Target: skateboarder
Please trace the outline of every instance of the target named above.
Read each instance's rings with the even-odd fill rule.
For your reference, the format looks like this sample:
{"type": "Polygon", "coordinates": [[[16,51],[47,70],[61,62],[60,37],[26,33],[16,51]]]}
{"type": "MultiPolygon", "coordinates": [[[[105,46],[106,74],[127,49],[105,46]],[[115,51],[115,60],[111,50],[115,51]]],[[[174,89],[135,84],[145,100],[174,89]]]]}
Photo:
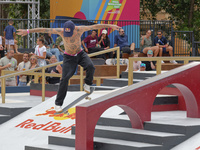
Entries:
{"type": "Polygon", "coordinates": [[[67,93],[68,85],[68,81],[73,75],[76,70],[77,64],[81,65],[86,71],[86,78],[83,80],[85,81],[84,88],[85,92],[90,93],[90,85],[92,85],[93,77],[93,76],[95,69],[93,64],[91,60],[88,56],[81,48],[81,36],[85,31],[97,29],[107,28],[111,28],[115,30],[119,30],[120,27],[116,25],[106,24],[99,24],[88,26],[75,26],[75,25],[72,21],[68,21],[64,23],[64,28],[38,28],[26,30],[24,29],[19,29],[17,34],[20,35],[24,36],[30,33],[36,32],[45,33],[58,34],[62,37],[64,44],[65,50],[63,64],[62,79],[61,79],[57,95],[55,102],[55,108],[56,112],[62,112],[62,107],[64,99],[67,93]]]}

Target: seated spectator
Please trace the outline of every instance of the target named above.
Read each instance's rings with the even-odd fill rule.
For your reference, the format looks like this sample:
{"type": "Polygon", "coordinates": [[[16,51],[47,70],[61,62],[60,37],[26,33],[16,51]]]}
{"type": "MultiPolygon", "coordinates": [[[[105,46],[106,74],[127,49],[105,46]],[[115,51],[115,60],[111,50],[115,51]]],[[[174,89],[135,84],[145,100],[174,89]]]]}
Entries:
{"type": "MultiPolygon", "coordinates": [[[[17,68],[17,61],[14,57],[13,59],[14,54],[14,50],[13,49],[9,49],[8,51],[7,49],[7,55],[0,59],[0,70],[4,70],[15,71],[17,68]]],[[[6,78],[6,86],[16,86],[16,79],[13,75],[13,77],[6,78]]]]}
{"type": "MultiPolygon", "coordinates": [[[[56,74],[54,73],[61,74],[62,74],[62,69],[61,65],[56,65],[58,66],[53,66],[49,68],[47,68],[46,73],[53,73],[56,74]]],[[[48,76],[47,78],[46,76],[46,81],[50,84],[56,84],[60,82],[60,77],[52,77],[48,76]]],[[[54,55],[52,55],[50,59],[50,64],[56,63],[57,61],[56,56],[54,55]]]]}
{"type": "Polygon", "coordinates": [[[114,47],[115,47],[119,46],[120,48],[120,57],[122,57],[122,53],[121,52],[130,54],[133,53],[133,52],[135,48],[135,43],[132,43],[130,46],[128,42],[128,37],[129,36],[125,35],[124,29],[120,28],[119,31],[119,35],[115,35],[114,40],[114,47]]]}
{"type": "Polygon", "coordinates": [[[145,54],[147,54],[148,50],[151,49],[153,51],[154,57],[158,57],[157,56],[159,52],[159,46],[152,46],[151,34],[151,30],[148,30],[146,33],[146,35],[142,36],[140,40],[140,44],[141,52],[145,54]]]}
{"type": "MultiPolygon", "coordinates": [[[[105,50],[110,48],[110,40],[107,34],[107,30],[103,29],[105,30],[102,30],[102,34],[101,35],[98,39],[98,43],[100,46],[100,47],[105,49],[105,50]]],[[[107,57],[112,58],[112,52],[106,54],[109,56],[107,57]]]]}
{"type": "Polygon", "coordinates": [[[4,57],[4,49],[3,42],[3,38],[4,37],[0,36],[0,52],[1,58],[4,57]]]}
{"type": "Polygon", "coordinates": [[[140,71],[145,71],[146,69],[146,64],[142,63],[141,63],[140,67],[140,71]]]}
{"type": "MultiPolygon", "coordinates": [[[[141,61],[133,61],[133,71],[138,71],[140,68],[141,61]]],[[[129,64],[128,66],[129,63],[127,61],[127,68],[125,72],[128,72],[129,64]]],[[[134,56],[132,57],[138,57],[138,53],[134,53],[134,56]]]]}
{"type": "Polygon", "coordinates": [[[45,57],[46,59],[46,47],[44,45],[44,39],[45,38],[41,37],[37,39],[37,47],[36,45],[35,52],[34,53],[36,57],[38,60],[38,64],[41,68],[41,66],[45,66],[46,64],[45,57]]]}
{"type": "MultiPolygon", "coordinates": [[[[88,35],[82,42],[82,46],[83,44],[84,49],[88,54],[101,51],[101,50],[105,50],[104,49],[103,47],[102,49],[98,43],[98,40],[96,35],[97,33],[94,29],[91,34],[92,35],[88,35]],[[87,48],[85,45],[86,42],[87,48]]],[[[101,58],[106,59],[104,54],[103,55],[99,55],[95,57],[97,58],[101,58]]]]}
{"type": "MultiPolygon", "coordinates": [[[[39,67],[38,62],[38,60],[35,55],[32,55],[30,58],[30,65],[29,69],[33,69],[39,67]]],[[[34,75],[31,75],[27,77],[27,85],[30,86],[30,83],[33,82],[34,82],[34,75]]]]}
{"type": "Polygon", "coordinates": [[[58,61],[60,61],[59,58],[60,52],[58,48],[54,48],[55,46],[55,44],[51,36],[51,33],[46,33],[44,34],[45,40],[45,45],[47,49],[46,53],[47,57],[52,57],[50,56],[55,55],[58,61]]]}
{"type": "MultiPolygon", "coordinates": [[[[157,68],[155,66],[156,62],[154,61],[142,61],[142,64],[143,62],[146,66],[146,71],[149,71],[154,70],[157,68]]],[[[147,55],[147,57],[153,57],[153,51],[152,50],[148,50],[147,55]]]]}
{"type": "MultiPolygon", "coordinates": [[[[24,71],[29,69],[31,64],[29,60],[29,53],[28,52],[24,52],[23,56],[23,60],[20,64],[19,62],[18,69],[16,70],[20,71],[24,71]]],[[[27,84],[27,76],[25,75],[20,75],[19,78],[19,82],[18,86],[26,86],[27,84]]]]}
{"type": "MultiPolygon", "coordinates": [[[[162,31],[160,29],[157,33],[157,35],[154,40],[154,44],[157,46],[159,46],[159,56],[162,57],[162,54],[165,53],[169,53],[170,57],[173,57],[173,50],[172,46],[169,45],[167,39],[162,35],[162,31]]],[[[173,60],[169,62],[176,64],[178,63],[174,60],[173,60]]],[[[162,63],[164,63],[163,60],[162,63]]]]}

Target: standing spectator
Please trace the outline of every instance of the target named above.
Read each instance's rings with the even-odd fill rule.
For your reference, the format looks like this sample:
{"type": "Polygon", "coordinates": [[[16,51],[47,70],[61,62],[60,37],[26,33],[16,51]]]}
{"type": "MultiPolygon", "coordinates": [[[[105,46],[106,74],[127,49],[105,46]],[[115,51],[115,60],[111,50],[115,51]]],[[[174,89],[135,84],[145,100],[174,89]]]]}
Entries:
{"type": "MultiPolygon", "coordinates": [[[[23,56],[23,60],[20,64],[19,62],[18,69],[16,70],[20,71],[24,71],[29,69],[30,68],[29,53],[28,52],[24,52],[23,56]]],[[[27,76],[25,75],[20,75],[19,78],[19,82],[18,86],[26,86],[27,84],[27,76]]]]}
{"type": "Polygon", "coordinates": [[[10,19],[8,23],[9,25],[8,24],[4,30],[4,33],[5,43],[7,50],[10,49],[14,49],[14,44],[15,46],[14,41],[16,35],[15,32],[16,34],[16,29],[12,26],[14,22],[12,22],[14,21],[10,19]]]}
{"type": "MultiPolygon", "coordinates": [[[[102,30],[102,34],[101,35],[98,39],[98,43],[100,46],[100,47],[105,49],[105,50],[110,48],[110,40],[107,34],[107,30],[103,29],[105,30],[102,30]]],[[[108,53],[107,54],[110,59],[112,56],[112,52],[108,53]]]]}
{"type": "MultiPolygon", "coordinates": [[[[14,50],[10,49],[7,51],[7,55],[0,59],[0,70],[6,70],[15,71],[17,68],[17,61],[14,57],[13,59],[14,54],[14,50]]],[[[16,86],[16,78],[14,77],[8,77],[10,78],[6,78],[6,86],[16,86]]]]}
{"type": "Polygon", "coordinates": [[[56,39],[56,44],[55,45],[59,50],[60,51],[59,60],[62,61],[63,60],[64,48],[65,50],[64,45],[64,43],[61,36],[58,36],[56,39]]]}
{"type": "MultiPolygon", "coordinates": [[[[143,62],[146,66],[146,71],[149,71],[154,70],[157,68],[155,66],[156,62],[154,61],[142,61],[142,64],[143,62]]],[[[148,50],[147,55],[147,57],[153,57],[153,51],[152,50],[148,50]]]]}
{"type": "MultiPolygon", "coordinates": [[[[98,40],[96,35],[97,33],[94,29],[91,34],[92,35],[88,35],[82,42],[82,44],[84,48],[85,52],[89,53],[88,54],[101,51],[101,50],[105,50],[104,49],[103,47],[102,49],[98,43],[98,40]],[[85,45],[86,42],[87,48],[85,45]]],[[[106,55],[99,55],[95,57],[97,58],[101,58],[106,59],[105,56],[106,55]]]]}
{"type": "MultiPolygon", "coordinates": [[[[133,71],[137,71],[140,70],[141,61],[133,61],[133,71]]],[[[127,70],[126,68],[125,72],[128,72],[129,64],[129,62],[127,62],[127,70]]],[[[138,53],[134,53],[134,56],[132,57],[138,57],[138,53]]]]}
{"type": "Polygon", "coordinates": [[[119,30],[119,34],[117,35],[115,35],[114,40],[114,47],[115,47],[119,46],[120,48],[120,57],[122,57],[122,51],[123,53],[127,53],[129,54],[133,53],[133,52],[135,48],[135,43],[131,43],[131,45],[129,45],[128,41],[128,37],[129,36],[125,35],[124,29],[120,28],[119,30]]]}
{"type": "Polygon", "coordinates": [[[2,59],[4,56],[4,51],[3,42],[3,38],[4,37],[0,36],[0,54],[2,59]]]}
{"type": "MultiPolygon", "coordinates": [[[[54,73],[61,74],[62,74],[62,69],[61,65],[56,65],[58,66],[53,66],[49,68],[47,68],[46,73],[51,73],[56,74],[54,73]]],[[[46,77],[47,82],[50,84],[56,84],[60,82],[60,77],[53,77],[47,76],[49,77],[46,77]]],[[[56,63],[57,61],[56,56],[54,55],[52,55],[50,59],[50,64],[56,63]]]]}
{"type": "Polygon", "coordinates": [[[37,59],[38,59],[38,64],[41,68],[41,66],[45,66],[46,64],[45,57],[46,59],[46,47],[44,45],[44,39],[45,38],[41,37],[37,39],[37,46],[36,46],[34,54],[35,54],[37,59]]]}
{"type": "Polygon", "coordinates": [[[51,36],[51,33],[46,33],[44,34],[45,40],[45,44],[47,49],[46,54],[48,57],[52,57],[50,56],[55,55],[58,61],[60,61],[59,58],[60,52],[58,48],[55,48],[55,44],[51,36]]]}
{"type": "MultiPolygon", "coordinates": [[[[159,46],[159,56],[162,57],[162,54],[165,53],[169,53],[170,57],[173,57],[173,50],[172,46],[169,45],[167,39],[161,34],[164,33],[160,30],[158,30],[157,35],[154,40],[154,44],[157,46],[159,46]]],[[[178,63],[174,60],[173,60],[169,62],[176,64],[178,63]]],[[[164,63],[163,60],[162,63],[164,63]]]]}
{"type": "Polygon", "coordinates": [[[14,50],[15,50],[17,54],[21,54],[18,50],[18,44],[17,46],[18,42],[17,40],[14,40],[14,50]]]}
{"type": "Polygon", "coordinates": [[[154,55],[154,57],[158,57],[157,56],[159,52],[159,46],[152,46],[151,34],[151,30],[147,30],[146,35],[142,36],[140,40],[140,44],[141,50],[142,53],[147,54],[148,50],[152,50],[154,55]]]}

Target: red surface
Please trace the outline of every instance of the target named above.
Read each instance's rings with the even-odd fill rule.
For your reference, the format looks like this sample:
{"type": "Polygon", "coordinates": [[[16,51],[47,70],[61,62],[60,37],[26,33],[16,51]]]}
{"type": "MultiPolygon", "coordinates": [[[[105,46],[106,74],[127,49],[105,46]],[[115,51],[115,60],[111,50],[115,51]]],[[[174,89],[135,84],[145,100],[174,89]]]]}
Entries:
{"type": "MultiPolygon", "coordinates": [[[[42,96],[42,91],[40,90],[34,90],[30,89],[30,95],[38,96],[42,96]]],[[[57,91],[45,91],[45,97],[51,97],[57,94],[57,91]]]]}
{"type": "Polygon", "coordinates": [[[156,96],[162,89],[168,85],[172,84],[178,88],[184,99],[186,106],[187,113],[187,117],[196,118],[200,118],[200,87],[199,89],[200,81],[200,63],[193,63],[186,66],[181,67],[177,69],[164,74],[159,75],[148,80],[143,81],[139,86],[132,85],[119,91],[115,91],[111,93],[106,96],[94,100],[88,103],[76,107],[76,150],[93,150],[93,138],[95,127],[99,118],[104,111],[113,106],[116,105],[122,108],[126,113],[129,117],[133,128],[143,128],[143,122],[151,120],[151,113],[153,105],[154,100],[156,96]]]}

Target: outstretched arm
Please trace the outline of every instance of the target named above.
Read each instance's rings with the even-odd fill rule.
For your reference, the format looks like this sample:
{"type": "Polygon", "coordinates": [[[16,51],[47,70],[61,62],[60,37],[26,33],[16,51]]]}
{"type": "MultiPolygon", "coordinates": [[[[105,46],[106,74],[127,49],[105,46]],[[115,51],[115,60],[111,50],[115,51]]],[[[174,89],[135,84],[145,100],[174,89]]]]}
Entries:
{"type": "Polygon", "coordinates": [[[41,33],[46,33],[57,34],[61,35],[63,31],[63,28],[36,28],[32,29],[20,29],[16,31],[18,31],[17,34],[23,36],[27,35],[29,33],[36,33],[34,32],[41,33]]]}
{"type": "Polygon", "coordinates": [[[107,28],[111,28],[115,30],[120,30],[118,29],[122,28],[116,25],[108,24],[95,24],[97,25],[83,26],[77,26],[79,27],[81,31],[85,32],[85,31],[97,29],[107,28]]]}

